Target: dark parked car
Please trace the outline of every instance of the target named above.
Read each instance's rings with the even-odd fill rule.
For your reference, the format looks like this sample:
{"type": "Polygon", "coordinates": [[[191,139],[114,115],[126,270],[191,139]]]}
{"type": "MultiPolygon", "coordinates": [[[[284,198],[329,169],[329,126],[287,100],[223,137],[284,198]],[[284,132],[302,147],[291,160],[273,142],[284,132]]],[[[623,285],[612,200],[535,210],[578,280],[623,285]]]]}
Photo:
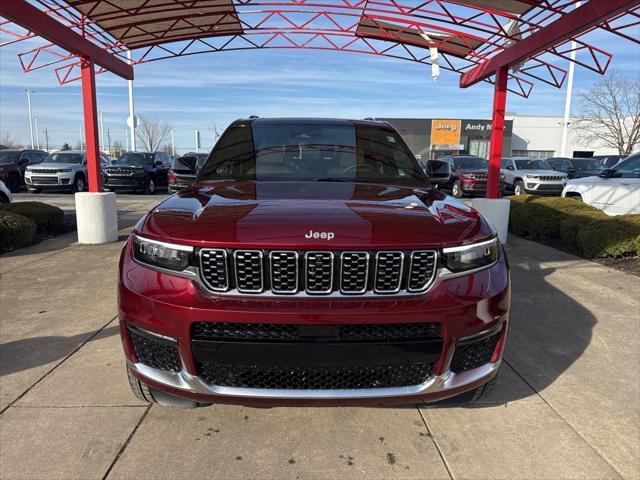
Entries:
{"type": "Polygon", "coordinates": [[[189,186],[195,182],[198,172],[208,157],[208,153],[194,153],[192,152],[176,158],[172,162],[171,167],[167,173],[168,188],[170,193],[174,193],[184,188],[189,186]]]}
{"type": "Polygon", "coordinates": [[[589,158],[597,159],[602,162],[604,168],[611,168],[621,161],[627,157],[626,155],[595,155],[589,158]]]}
{"type": "Polygon", "coordinates": [[[250,119],[235,121],[221,136],[201,170],[196,183],[159,203],[137,223],[121,254],[118,285],[119,321],[131,389],[141,400],[181,407],[225,403],[248,405],[299,405],[412,404],[430,402],[466,393],[466,400],[476,400],[488,392],[499,369],[508,329],[510,304],[510,275],[505,253],[491,225],[473,208],[433,188],[399,133],[385,122],[329,119],[250,119]]]}
{"type": "Polygon", "coordinates": [[[48,156],[47,152],[40,150],[35,150],[27,149],[23,150],[15,149],[4,149],[0,151],[0,180],[4,182],[11,192],[18,192],[24,183],[24,174],[27,166],[40,163],[48,156]]]}
{"type": "Polygon", "coordinates": [[[551,158],[547,158],[546,161],[554,170],[566,173],[570,179],[579,178],[598,175],[600,171],[605,168],[603,163],[599,159],[589,158],[570,158],[555,157],[551,158]]]}
{"type": "Polygon", "coordinates": [[[167,153],[161,152],[126,152],[113,164],[103,169],[103,189],[106,191],[142,191],[146,194],[154,194],[158,188],[167,185],[167,171],[171,161],[171,157],[167,153]]]}
{"type": "MultiPolygon", "coordinates": [[[[440,162],[447,162],[451,168],[451,174],[448,181],[438,181],[438,188],[451,191],[453,197],[460,198],[467,194],[486,194],[488,175],[488,161],[480,157],[469,155],[448,155],[436,159],[440,162]]],[[[502,191],[504,187],[503,179],[501,175],[500,180],[500,190],[502,191]]]]}

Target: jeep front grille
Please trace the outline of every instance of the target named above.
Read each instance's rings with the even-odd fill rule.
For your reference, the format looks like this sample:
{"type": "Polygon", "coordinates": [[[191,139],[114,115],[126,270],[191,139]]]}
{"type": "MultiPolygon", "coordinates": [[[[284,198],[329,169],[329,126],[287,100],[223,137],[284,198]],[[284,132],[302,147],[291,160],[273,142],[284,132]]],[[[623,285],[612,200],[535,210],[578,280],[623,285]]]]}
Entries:
{"type": "Polygon", "coordinates": [[[215,292],[235,291],[244,294],[270,293],[280,295],[306,294],[311,295],[328,295],[334,293],[345,295],[413,293],[426,291],[434,280],[437,266],[437,255],[434,250],[396,251],[351,251],[337,252],[327,251],[261,250],[199,249],[199,270],[202,281],[206,288],[215,292]]]}

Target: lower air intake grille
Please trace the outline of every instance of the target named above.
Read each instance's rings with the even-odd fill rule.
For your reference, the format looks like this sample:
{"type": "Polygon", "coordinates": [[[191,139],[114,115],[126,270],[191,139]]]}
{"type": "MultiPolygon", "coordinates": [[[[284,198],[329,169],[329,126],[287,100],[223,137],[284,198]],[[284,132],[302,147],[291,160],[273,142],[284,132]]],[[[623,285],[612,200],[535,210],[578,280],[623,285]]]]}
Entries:
{"type": "Polygon", "coordinates": [[[318,336],[329,341],[369,342],[419,341],[440,338],[440,323],[361,324],[354,324],[330,326],[281,324],[197,322],[192,324],[191,337],[196,340],[239,341],[271,341],[308,342],[313,333],[313,327],[322,327],[318,336]]]}
{"type": "Polygon", "coordinates": [[[496,347],[500,335],[500,331],[490,336],[475,341],[463,342],[457,343],[450,369],[453,373],[458,373],[470,370],[481,366],[490,362],[496,347]]]}
{"type": "Polygon", "coordinates": [[[167,341],[157,340],[147,337],[130,330],[130,333],[133,344],[135,354],[139,362],[153,368],[176,372],[181,371],[177,345],[173,345],[167,341]]]}
{"type": "Polygon", "coordinates": [[[305,366],[271,366],[249,365],[228,365],[206,362],[198,364],[200,374],[207,383],[219,386],[242,388],[313,390],[342,389],[383,388],[417,385],[427,381],[431,375],[432,365],[427,363],[402,365],[321,367],[305,366]]]}

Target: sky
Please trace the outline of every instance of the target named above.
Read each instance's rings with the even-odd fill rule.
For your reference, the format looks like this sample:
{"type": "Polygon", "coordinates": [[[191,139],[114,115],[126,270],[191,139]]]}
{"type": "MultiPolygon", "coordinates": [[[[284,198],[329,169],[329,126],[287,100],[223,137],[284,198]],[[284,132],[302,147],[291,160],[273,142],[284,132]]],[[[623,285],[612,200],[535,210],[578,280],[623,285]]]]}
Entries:
{"type": "MultiPolygon", "coordinates": [[[[459,74],[442,70],[438,81],[432,81],[430,67],[424,64],[364,54],[307,50],[265,49],[244,51],[209,53],[139,65],[135,67],[135,102],[137,115],[157,118],[173,126],[177,153],[195,150],[195,129],[201,130],[202,150],[209,150],[213,144],[215,127],[221,133],[232,120],[255,115],[262,117],[299,116],[358,118],[490,118],[492,102],[492,85],[481,84],[465,89],[458,88],[459,74]]],[[[16,54],[34,47],[35,39],[0,48],[0,133],[9,132],[19,143],[29,143],[29,124],[25,88],[34,90],[32,98],[33,114],[37,118],[41,146],[45,143],[44,132],[46,127],[50,146],[58,146],[65,142],[75,146],[80,138],[82,115],[80,82],[59,86],[52,69],[43,69],[28,73],[22,72],[16,54]]],[[[98,110],[103,114],[105,142],[108,130],[112,142],[119,141],[124,145],[128,102],[127,82],[111,74],[97,75],[98,110]]],[[[532,94],[526,99],[510,94],[507,101],[507,110],[518,115],[563,115],[565,88],[557,89],[536,81],[532,94]]],[[[640,78],[640,47],[606,32],[591,33],[589,40],[615,56],[609,69],[629,78],[640,78]]],[[[578,66],[575,71],[574,98],[600,78],[597,74],[578,66]]],[[[569,63],[559,58],[553,62],[564,69],[569,63]]]]}

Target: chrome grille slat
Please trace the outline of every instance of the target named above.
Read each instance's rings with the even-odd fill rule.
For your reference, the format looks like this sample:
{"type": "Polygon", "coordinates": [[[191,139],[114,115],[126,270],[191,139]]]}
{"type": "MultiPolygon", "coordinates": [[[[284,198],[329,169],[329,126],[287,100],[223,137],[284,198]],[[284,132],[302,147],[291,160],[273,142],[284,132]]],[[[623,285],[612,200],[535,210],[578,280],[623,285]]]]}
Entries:
{"type": "Polygon", "coordinates": [[[227,259],[227,254],[225,250],[219,249],[202,249],[199,254],[201,276],[206,286],[210,289],[217,292],[223,292],[229,290],[229,279],[227,259]]]}
{"type": "Polygon", "coordinates": [[[259,293],[263,291],[264,287],[264,280],[262,258],[262,252],[258,250],[236,250],[233,255],[234,259],[235,278],[237,290],[242,293],[259,293]]]}
{"type": "Polygon", "coordinates": [[[275,293],[291,294],[298,292],[298,253],[295,251],[272,251],[269,255],[270,260],[271,290],[275,293]]]}
{"type": "Polygon", "coordinates": [[[404,253],[400,251],[381,251],[376,253],[376,263],[374,285],[375,292],[380,293],[397,293],[401,287],[404,258],[404,253]]]}
{"type": "Polygon", "coordinates": [[[437,258],[435,252],[430,250],[423,251],[415,251],[411,252],[407,290],[411,292],[419,292],[427,289],[431,283],[435,275],[436,267],[435,263],[437,258]]]}
{"type": "Polygon", "coordinates": [[[367,284],[369,268],[369,256],[368,252],[360,251],[354,251],[352,252],[342,252],[340,258],[340,292],[348,294],[353,294],[364,293],[367,289],[367,284]]]}
{"type": "Polygon", "coordinates": [[[295,295],[361,295],[418,294],[427,291],[434,282],[437,270],[438,256],[436,250],[340,251],[255,250],[203,248],[198,251],[199,272],[204,288],[216,293],[295,295]]]}
{"type": "Polygon", "coordinates": [[[327,294],[332,292],[333,288],[334,264],[334,256],[333,252],[327,251],[314,251],[305,253],[305,292],[312,294],[327,294]]]}

